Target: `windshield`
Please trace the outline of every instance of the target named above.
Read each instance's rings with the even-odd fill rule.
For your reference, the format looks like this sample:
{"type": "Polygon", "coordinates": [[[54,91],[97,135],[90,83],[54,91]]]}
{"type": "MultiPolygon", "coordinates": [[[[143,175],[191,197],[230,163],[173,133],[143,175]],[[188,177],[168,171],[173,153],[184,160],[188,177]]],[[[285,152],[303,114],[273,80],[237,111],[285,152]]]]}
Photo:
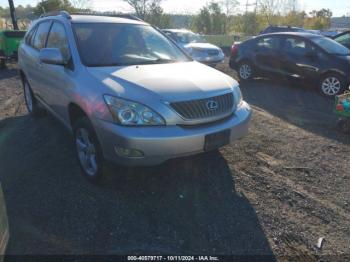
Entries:
{"type": "Polygon", "coordinates": [[[87,66],[114,66],[133,65],[169,63],[185,61],[189,61],[188,57],[175,45],[164,36],[152,27],[145,25],[122,24],[112,23],[108,24],[104,23],[77,23],[73,25],[80,55],[83,63],[87,66]]]}
{"type": "Polygon", "coordinates": [[[207,41],[201,36],[200,35],[189,32],[177,32],[175,34],[179,42],[187,44],[188,43],[206,43],[207,41]]]}
{"type": "Polygon", "coordinates": [[[312,38],[312,41],[318,45],[327,52],[331,54],[340,55],[350,55],[350,51],[347,48],[333,40],[325,37],[314,37],[316,38],[312,38]]]}

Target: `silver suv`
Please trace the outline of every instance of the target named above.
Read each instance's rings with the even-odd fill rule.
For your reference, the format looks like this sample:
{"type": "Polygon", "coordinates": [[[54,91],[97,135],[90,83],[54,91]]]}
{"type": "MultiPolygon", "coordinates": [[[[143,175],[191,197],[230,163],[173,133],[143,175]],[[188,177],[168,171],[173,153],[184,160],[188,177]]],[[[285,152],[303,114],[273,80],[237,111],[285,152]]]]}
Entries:
{"type": "Polygon", "coordinates": [[[79,161],[83,174],[91,181],[96,182],[101,178],[105,160],[124,165],[139,166],[157,165],[169,159],[196,154],[217,149],[243,136],[247,133],[251,115],[251,108],[242,98],[238,83],[230,77],[212,68],[194,61],[162,33],[148,24],[133,17],[110,17],[83,15],[71,15],[65,12],[42,17],[32,24],[19,49],[19,66],[28,111],[34,115],[45,109],[62,121],[65,126],[73,132],[79,161]]]}

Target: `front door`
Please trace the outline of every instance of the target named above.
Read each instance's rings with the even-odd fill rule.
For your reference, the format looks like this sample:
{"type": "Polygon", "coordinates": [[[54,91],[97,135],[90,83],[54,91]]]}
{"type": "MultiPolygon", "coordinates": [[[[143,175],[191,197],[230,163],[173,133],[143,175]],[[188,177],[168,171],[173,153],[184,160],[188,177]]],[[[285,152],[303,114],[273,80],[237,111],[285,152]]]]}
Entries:
{"type": "Polygon", "coordinates": [[[48,94],[47,98],[47,102],[50,106],[54,112],[63,121],[67,122],[68,118],[67,109],[68,107],[70,91],[73,87],[72,74],[73,76],[73,63],[71,59],[71,55],[68,41],[64,25],[62,23],[55,21],[52,25],[47,41],[46,48],[56,48],[60,50],[63,57],[67,64],[66,66],[58,65],[47,64],[43,64],[42,71],[45,76],[45,85],[46,93],[48,94]]]}
{"type": "Polygon", "coordinates": [[[281,54],[281,58],[283,62],[284,71],[288,72],[288,76],[293,78],[305,80],[313,80],[317,78],[319,67],[319,56],[316,48],[307,40],[303,38],[291,36],[285,38],[283,45],[283,53],[281,54]]]}

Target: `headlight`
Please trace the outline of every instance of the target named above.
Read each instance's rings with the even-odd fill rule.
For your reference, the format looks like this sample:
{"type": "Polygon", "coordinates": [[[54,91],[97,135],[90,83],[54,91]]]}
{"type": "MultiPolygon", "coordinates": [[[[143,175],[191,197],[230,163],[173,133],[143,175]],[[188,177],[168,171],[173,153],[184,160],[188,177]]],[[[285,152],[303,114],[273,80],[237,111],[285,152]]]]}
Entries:
{"type": "Polygon", "coordinates": [[[139,125],[146,126],[156,126],[165,125],[164,119],[157,113],[151,109],[139,103],[114,97],[113,96],[105,95],[104,98],[116,123],[127,126],[135,126],[139,125]]]}
{"type": "Polygon", "coordinates": [[[242,94],[240,90],[239,85],[235,85],[233,88],[233,92],[235,101],[235,105],[238,107],[242,104],[243,100],[242,94]]]}

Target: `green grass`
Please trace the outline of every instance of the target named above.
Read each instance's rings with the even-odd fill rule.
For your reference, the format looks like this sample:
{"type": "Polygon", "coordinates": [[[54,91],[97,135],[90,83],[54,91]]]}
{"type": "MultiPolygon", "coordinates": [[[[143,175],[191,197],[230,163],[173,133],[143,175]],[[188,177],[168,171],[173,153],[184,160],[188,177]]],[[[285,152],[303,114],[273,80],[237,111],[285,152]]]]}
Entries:
{"type": "Polygon", "coordinates": [[[234,35],[206,35],[204,36],[207,41],[212,44],[221,47],[231,47],[234,41],[241,41],[245,40],[248,37],[244,36],[240,36],[239,40],[238,39],[234,39],[234,35]]]}

